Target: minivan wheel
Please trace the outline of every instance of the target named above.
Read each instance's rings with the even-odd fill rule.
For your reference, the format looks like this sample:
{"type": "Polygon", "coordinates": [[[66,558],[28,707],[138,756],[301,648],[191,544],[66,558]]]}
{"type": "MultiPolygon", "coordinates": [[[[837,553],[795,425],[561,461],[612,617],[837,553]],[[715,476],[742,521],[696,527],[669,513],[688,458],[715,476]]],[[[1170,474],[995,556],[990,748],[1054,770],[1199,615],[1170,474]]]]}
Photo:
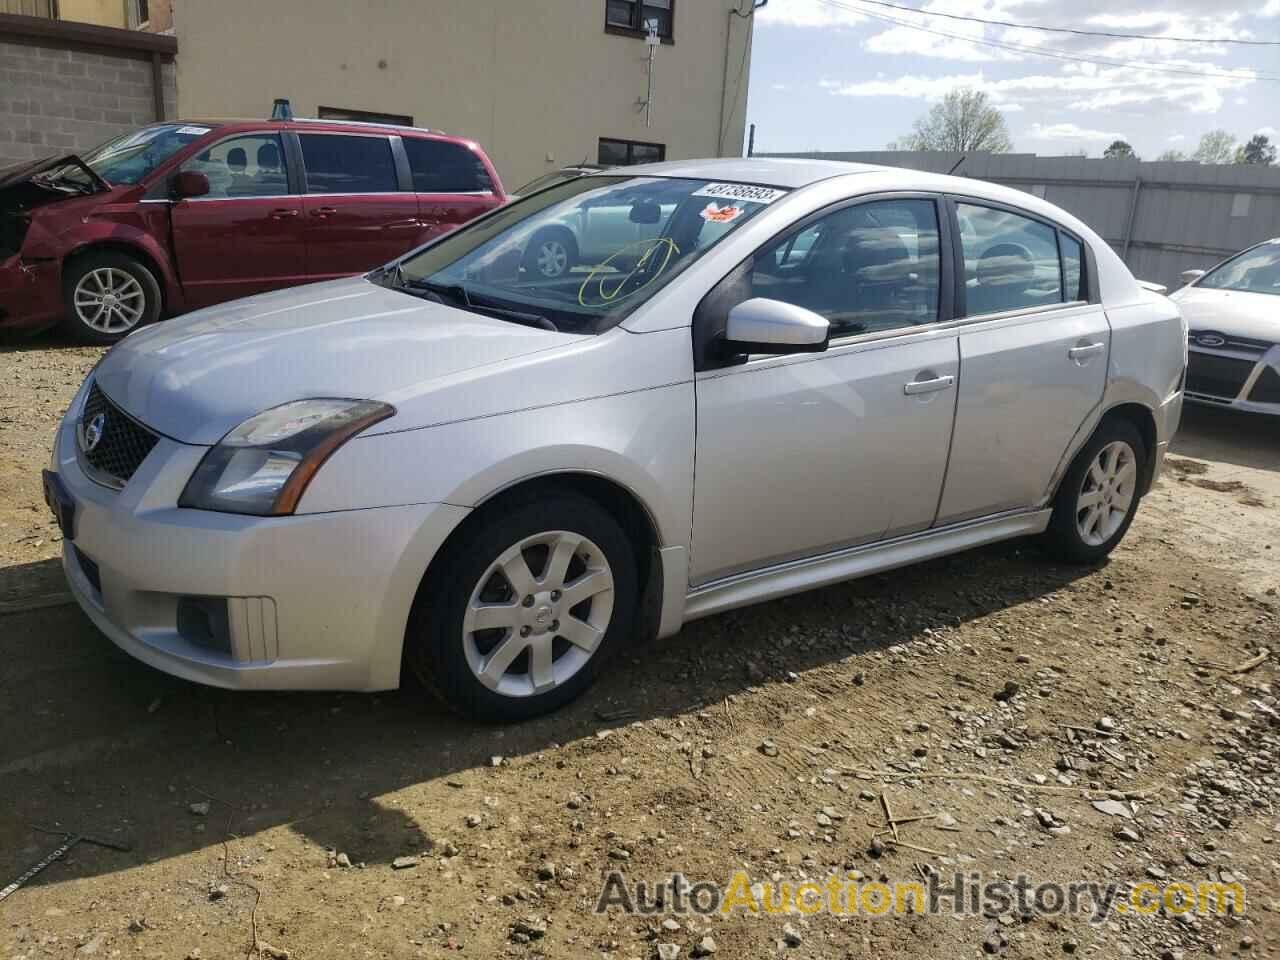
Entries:
{"type": "Polygon", "coordinates": [[[70,260],[64,269],[63,285],[65,306],[63,326],[67,333],[83,342],[98,344],[114,343],[140,326],[154,322],[159,317],[161,302],[160,286],[152,272],[139,261],[127,255],[113,251],[89,252],[70,260]]]}
{"type": "Polygon", "coordinates": [[[1111,552],[1127,532],[1140,502],[1139,488],[1147,456],[1145,445],[1137,429],[1128,420],[1105,420],[1075,459],[1060,486],[1045,541],[1053,554],[1068,562],[1086,564],[1099,562],[1111,552]]]}
{"type": "Polygon", "coordinates": [[[618,523],[594,501],[571,493],[518,504],[481,517],[442,557],[418,594],[406,639],[406,658],[415,675],[455,710],[474,719],[495,722],[519,721],[553,710],[577,697],[591,684],[632,626],[637,597],[637,574],[633,548],[618,523]]]}

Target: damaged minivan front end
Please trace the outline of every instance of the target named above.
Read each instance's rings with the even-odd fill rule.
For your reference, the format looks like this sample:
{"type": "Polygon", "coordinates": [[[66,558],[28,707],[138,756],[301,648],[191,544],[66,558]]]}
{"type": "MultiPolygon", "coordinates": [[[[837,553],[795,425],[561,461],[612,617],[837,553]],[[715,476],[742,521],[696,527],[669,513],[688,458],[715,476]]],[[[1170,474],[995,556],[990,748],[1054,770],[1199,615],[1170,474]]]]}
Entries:
{"type": "Polygon", "coordinates": [[[0,169],[0,325],[7,327],[37,328],[55,321],[62,308],[58,279],[59,265],[57,257],[49,255],[54,247],[52,232],[44,226],[45,210],[52,205],[109,191],[111,187],[77,156],[69,155],[0,169]]]}

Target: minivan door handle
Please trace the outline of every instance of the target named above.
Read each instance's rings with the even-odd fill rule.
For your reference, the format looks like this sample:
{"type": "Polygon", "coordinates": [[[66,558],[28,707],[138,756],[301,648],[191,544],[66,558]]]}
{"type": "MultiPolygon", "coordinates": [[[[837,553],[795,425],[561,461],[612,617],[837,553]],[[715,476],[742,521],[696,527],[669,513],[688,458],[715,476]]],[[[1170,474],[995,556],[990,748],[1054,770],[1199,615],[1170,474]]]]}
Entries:
{"type": "Polygon", "coordinates": [[[932,393],[948,389],[953,386],[955,379],[953,375],[946,375],[930,379],[913,381],[904,385],[904,394],[908,396],[932,393]]]}
{"type": "Polygon", "coordinates": [[[1068,354],[1070,359],[1077,362],[1085,362],[1094,356],[1103,352],[1106,348],[1105,342],[1098,342],[1078,345],[1068,350],[1068,354]]]}
{"type": "Polygon", "coordinates": [[[312,217],[330,217],[338,212],[335,207],[327,206],[316,208],[310,211],[312,217]]]}
{"type": "Polygon", "coordinates": [[[272,219],[281,220],[298,216],[298,209],[279,208],[271,211],[270,215],[272,219]]]}

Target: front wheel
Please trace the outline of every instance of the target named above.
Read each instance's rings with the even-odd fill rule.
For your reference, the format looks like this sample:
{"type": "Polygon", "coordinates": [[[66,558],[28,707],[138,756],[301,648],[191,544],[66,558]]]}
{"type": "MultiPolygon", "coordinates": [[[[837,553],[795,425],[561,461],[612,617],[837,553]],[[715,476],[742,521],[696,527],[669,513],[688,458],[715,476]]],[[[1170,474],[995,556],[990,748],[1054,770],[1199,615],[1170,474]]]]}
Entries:
{"type": "Polygon", "coordinates": [[[1139,489],[1148,454],[1138,430],[1126,420],[1105,420],[1075,459],[1060,485],[1045,542],[1053,554],[1068,562],[1086,564],[1099,562],[1109,554],[1125,535],[1135,515],[1140,499],[1139,489]]]}
{"type": "Polygon", "coordinates": [[[456,711],[478,720],[502,722],[522,720],[556,709],[582,693],[597,676],[612,652],[633,629],[637,595],[637,574],[633,548],[618,523],[593,500],[571,494],[557,495],[500,509],[481,517],[446,551],[416,600],[406,639],[406,659],[418,678],[456,711]]]}
{"type": "Polygon", "coordinates": [[[555,279],[565,276],[576,263],[577,255],[576,243],[570,231],[559,229],[550,229],[537,234],[530,243],[526,255],[524,267],[527,272],[543,279],[555,279]]]}
{"type": "Polygon", "coordinates": [[[73,337],[83,342],[95,344],[112,344],[135,329],[158,319],[161,307],[161,292],[158,282],[150,270],[138,260],[125,254],[107,250],[87,253],[69,261],[64,269],[64,329],[73,337]]]}

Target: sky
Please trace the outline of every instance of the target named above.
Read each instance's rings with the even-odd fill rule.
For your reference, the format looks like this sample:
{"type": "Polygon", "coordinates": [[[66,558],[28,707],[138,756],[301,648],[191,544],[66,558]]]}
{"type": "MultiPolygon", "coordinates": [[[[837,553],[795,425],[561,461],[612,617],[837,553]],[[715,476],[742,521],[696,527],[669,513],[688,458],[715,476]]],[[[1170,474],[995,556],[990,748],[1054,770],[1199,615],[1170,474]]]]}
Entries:
{"type": "MultiPolygon", "coordinates": [[[[1079,153],[1097,156],[1115,139],[1126,139],[1143,158],[1154,159],[1166,150],[1193,152],[1202,133],[1222,127],[1242,141],[1261,131],[1280,141],[1280,47],[1077,36],[978,24],[875,6],[856,0],[772,0],[755,14],[747,120],[757,125],[756,152],[880,150],[911,131],[912,123],[950,90],[964,86],[984,90],[1003,114],[1016,151],[1046,155],[1079,153]],[[1111,66],[1044,57],[1031,50],[1132,64],[1111,66]],[[974,43],[974,39],[1005,44],[1003,49],[974,43]],[[1249,73],[1269,74],[1277,80],[1254,79],[1249,73]]],[[[1280,0],[891,0],[901,6],[1027,24],[1167,37],[1280,40],[1280,0]]]]}

